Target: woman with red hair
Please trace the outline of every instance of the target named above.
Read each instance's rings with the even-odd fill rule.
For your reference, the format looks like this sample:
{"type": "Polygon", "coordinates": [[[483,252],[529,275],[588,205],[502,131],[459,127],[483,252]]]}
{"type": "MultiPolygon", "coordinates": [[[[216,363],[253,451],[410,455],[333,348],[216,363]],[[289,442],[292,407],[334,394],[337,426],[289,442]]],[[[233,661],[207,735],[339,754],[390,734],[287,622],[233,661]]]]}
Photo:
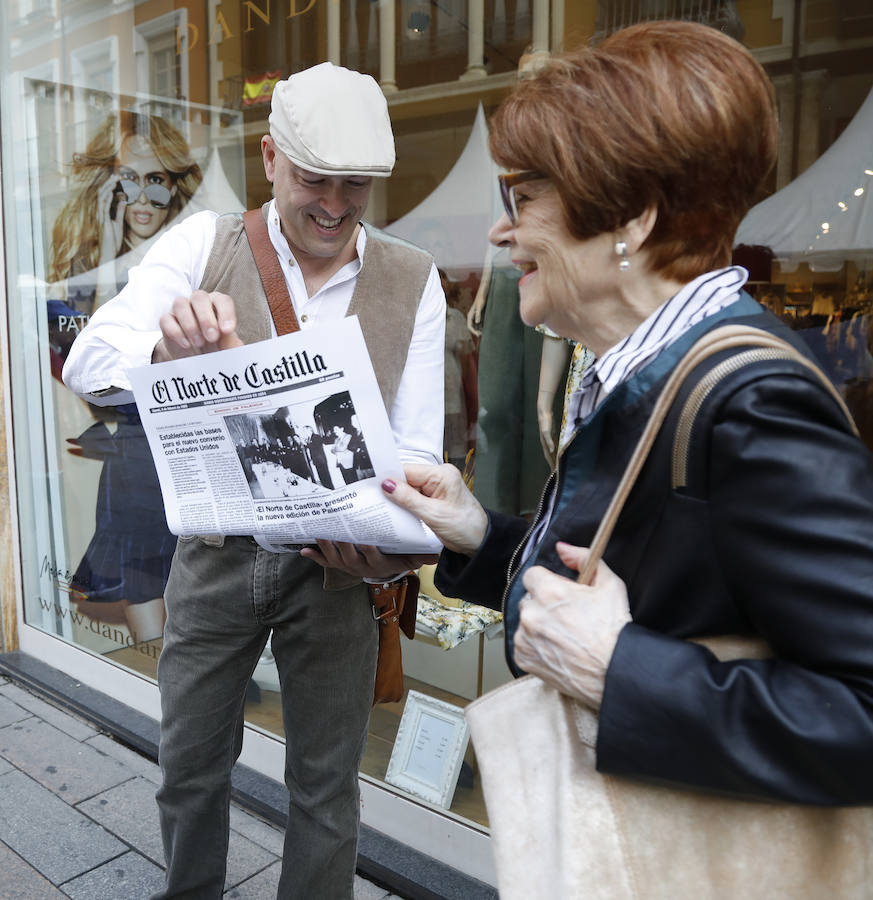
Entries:
{"type": "Polygon", "coordinates": [[[700,404],[687,454],[687,478],[671,486],[673,438],[682,401],[720,359],[709,359],[692,371],[627,500],[590,586],[576,583],[596,530],[666,379],[696,340],[725,324],[752,325],[808,351],[783,325],[742,290],[748,272],[730,265],[734,235],[741,218],[758,198],[777,155],[777,123],[773,87],[746,48],[712,28],[683,22],[652,22],[617,32],[598,45],[558,57],[516,88],[491,120],[491,153],[507,171],[500,179],[506,211],[490,232],[492,242],[508,248],[519,270],[520,317],[591,348],[596,357],[569,403],[573,429],[532,523],[482,509],[453,467],[407,467],[408,484],[385,482],[386,494],[429,524],[446,545],[434,580],[441,592],[504,610],[507,660],[514,674],[531,673],[600,714],[595,758],[600,772],[737,796],[825,805],[873,804],[873,461],[833,396],[806,364],[781,358],[753,362],[725,376],[700,404]],[[766,640],[773,657],[722,662],[691,637],[737,635],[766,640]]]}

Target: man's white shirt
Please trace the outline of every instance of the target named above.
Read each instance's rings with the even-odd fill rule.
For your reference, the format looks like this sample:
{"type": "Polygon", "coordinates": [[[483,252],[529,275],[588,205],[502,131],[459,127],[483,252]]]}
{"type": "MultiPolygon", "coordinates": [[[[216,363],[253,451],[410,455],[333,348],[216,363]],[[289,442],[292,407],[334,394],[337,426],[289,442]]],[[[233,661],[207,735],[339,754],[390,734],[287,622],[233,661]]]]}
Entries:
{"type": "MultiPolygon", "coordinates": [[[[63,370],[64,383],[85,399],[100,406],[133,402],[127,369],[150,364],[154,347],[161,337],[159,318],[170,310],[175,297],[188,297],[199,287],[215,239],[217,214],[207,211],[194,214],[165,232],[148,252],[140,265],[131,269],[126,287],[112,300],[96,311],[74,342],[63,370]],[[123,389],[108,396],[97,393],[111,387],[123,389]]],[[[445,301],[437,270],[433,265],[419,305],[406,364],[389,419],[401,462],[437,463],[442,462],[445,301]]],[[[357,258],[337,271],[313,296],[309,298],[301,271],[281,231],[275,201],[271,201],[268,214],[268,236],[275,247],[301,331],[345,316],[361,267],[367,237],[362,227],[356,240],[357,258]]]]}

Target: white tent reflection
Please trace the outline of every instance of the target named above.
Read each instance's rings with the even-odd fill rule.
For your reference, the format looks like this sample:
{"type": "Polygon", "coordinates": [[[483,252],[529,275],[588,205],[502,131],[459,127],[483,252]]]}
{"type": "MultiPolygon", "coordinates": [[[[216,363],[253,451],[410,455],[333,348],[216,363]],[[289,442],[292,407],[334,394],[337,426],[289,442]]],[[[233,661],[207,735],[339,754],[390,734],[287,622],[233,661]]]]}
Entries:
{"type": "MultiPolygon", "coordinates": [[[[223,166],[218,147],[213,147],[200,184],[189,201],[171,223],[175,225],[196,212],[210,210],[220,213],[245,211],[245,206],[232,187],[223,166]]],[[[166,230],[162,229],[154,236],[125,253],[93,269],[70,276],[66,281],[66,289],[68,293],[80,287],[85,293],[93,291],[94,286],[102,277],[101,272],[105,269],[105,283],[114,283],[119,273],[125,273],[140,262],[147,251],[166,230]]]]}
{"type": "Polygon", "coordinates": [[[489,250],[487,234],[495,219],[495,204],[497,200],[496,177],[498,170],[488,152],[488,131],[483,109],[480,103],[470,136],[459,158],[446,177],[430,195],[411,211],[386,227],[386,231],[420,246],[433,254],[437,265],[454,278],[463,278],[468,272],[481,270],[489,250]]]}
{"type": "MultiPolygon", "coordinates": [[[[219,213],[242,212],[247,208],[243,202],[237,195],[230,183],[222,163],[218,146],[211,151],[208,165],[205,169],[202,182],[175,222],[198,211],[211,210],[219,213]]],[[[241,159],[239,163],[240,169],[242,165],[241,159]]]]}
{"type": "Polygon", "coordinates": [[[873,109],[872,90],[852,121],[833,145],[809,168],[787,186],[750,210],[737,231],[736,244],[768,246],[785,271],[793,270],[801,262],[807,263],[812,271],[838,271],[847,260],[862,266],[873,263],[873,109]]]}

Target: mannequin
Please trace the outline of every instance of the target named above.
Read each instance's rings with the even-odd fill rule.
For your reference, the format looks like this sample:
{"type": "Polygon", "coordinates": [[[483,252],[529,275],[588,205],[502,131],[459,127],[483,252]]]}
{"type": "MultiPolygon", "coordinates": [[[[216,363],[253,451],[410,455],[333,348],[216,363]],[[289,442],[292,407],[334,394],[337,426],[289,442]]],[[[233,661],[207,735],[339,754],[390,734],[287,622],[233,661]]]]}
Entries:
{"type": "Polygon", "coordinates": [[[445,361],[444,395],[445,399],[444,453],[445,459],[463,471],[468,447],[468,436],[470,432],[469,414],[464,382],[464,372],[466,359],[474,350],[473,338],[468,330],[468,325],[460,306],[460,287],[451,281],[441,268],[439,273],[446,300],[445,361]]]}
{"type": "Polygon", "coordinates": [[[572,431],[567,422],[567,410],[570,396],[578,389],[583,373],[593,361],[594,357],[590,350],[584,346],[561,338],[544,326],[539,326],[538,330],[544,335],[537,400],[537,416],[541,444],[546,461],[551,467],[555,466],[558,452],[572,431]],[[562,419],[556,441],[554,422],[555,400],[559,385],[564,382],[562,419]]]}
{"type": "Polygon", "coordinates": [[[522,274],[511,262],[507,253],[501,250],[484,262],[482,282],[467,317],[468,328],[475,335],[480,335],[478,363],[478,388],[479,402],[473,490],[480,502],[492,509],[516,515],[525,515],[535,511],[549,468],[543,457],[536,415],[543,337],[523,323],[518,314],[518,282],[522,274]]]}

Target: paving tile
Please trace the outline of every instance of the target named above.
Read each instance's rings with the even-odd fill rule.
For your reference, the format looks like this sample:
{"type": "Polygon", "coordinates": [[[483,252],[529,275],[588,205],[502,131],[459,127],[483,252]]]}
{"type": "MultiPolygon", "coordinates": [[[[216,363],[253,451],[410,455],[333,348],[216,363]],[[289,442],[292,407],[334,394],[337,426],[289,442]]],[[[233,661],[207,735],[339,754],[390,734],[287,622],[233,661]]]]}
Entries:
{"type": "Polygon", "coordinates": [[[98,734],[83,743],[123,764],[134,773],[141,776],[156,786],[160,786],[161,780],[160,767],[149,758],[143,755],[105,734],[98,734]]]}
{"type": "Polygon", "coordinates": [[[18,768],[57,794],[71,805],[133,777],[133,773],[118,762],[100,754],[94,748],[72,738],[51,725],[35,717],[0,729],[0,753],[18,768]]]}
{"type": "Polygon", "coordinates": [[[284,841],[284,829],[278,828],[249,813],[233,804],[230,811],[230,825],[231,829],[241,834],[260,846],[279,857],[282,857],[284,841]]]}
{"type": "MultiPolygon", "coordinates": [[[[157,864],[165,865],[158,812],[154,796],[154,785],[141,778],[135,778],[80,803],[75,807],[131,845],[157,864]]],[[[281,841],[276,853],[264,848],[264,843],[275,844],[275,829],[239,810],[232,810],[232,822],[248,830],[248,836],[241,833],[239,828],[232,827],[229,846],[226,885],[230,886],[240,883],[277,859],[281,853],[281,841]]]]}
{"type": "MultiPolygon", "coordinates": [[[[226,891],[224,895],[225,900],[274,900],[278,886],[281,870],[281,862],[276,863],[242,883],[226,891]]],[[[353,896],[355,900],[387,900],[395,895],[389,895],[388,891],[356,875],[354,881],[353,896]]],[[[395,896],[395,900],[402,899],[395,896]]]]}
{"type": "Polygon", "coordinates": [[[20,705],[8,698],[0,694],[0,727],[28,718],[33,714],[20,705]]]}
{"type": "Polygon", "coordinates": [[[235,831],[231,830],[228,854],[227,871],[225,882],[225,890],[240,884],[278,860],[276,856],[235,831]]]}
{"type": "Polygon", "coordinates": [[[0,841],[0,900],[62,900],[67,896],[58,890],[45,878],[6,845],[0,841]]]}
{"type": "Polygon", "coordinates": [[[389,891],[365,879],[358,875],[356,875],[354,880],[353,891],[354,900],[386,900],[389,896],[389,891]]]}
{"type": "Polygon", "coordinates": [[[0,686],[0,694],[6,697],[35,715],[51,724],[71,737],[81,741],[97,734],[96,730],[81,719],[45,701],[15,684],[11,684],[0,686]]]}
{"type": "Polygon", "coordinates": [[[135,852],[132,851],[61,885],[64,891],[73,900],[143,900],[160,890],[164,884],[164,870],[135,852]]]}
{"type": "MultiPolygon", "coordinates": [[[[157,807],[154,798],[154,785],[144,779],[137,777],[77,804],[76,808],[132,846],[153,862],[163,866],[165,862],[157,807]]],[[[230,886],[239,884],[275,861],[278,855],[270,852],[256,842],[231,829],[226,884],[230,886]]]]}
{"type": "Polygon", "coordinates": [[[225,900],[275,900],[281,872],[281,863],[277,862],[240,884],[227,890],[224,895],[225,900]]]}
{"type": "Polygon", "coordinates": [[[154,797],[154,784],[136,776],[128,781],[105,791],[78,804],[76,808],[132,846],[156,864],[163,867],[165,863],[157,806],[154,797]]]}
{"type": "Polygon", "coordinates": [[[97,824],[20,771],[12,771],[0,777],[0,839],[34,868],[55,884],[60,884],[126,852],[128,848],[97,824]]]}

